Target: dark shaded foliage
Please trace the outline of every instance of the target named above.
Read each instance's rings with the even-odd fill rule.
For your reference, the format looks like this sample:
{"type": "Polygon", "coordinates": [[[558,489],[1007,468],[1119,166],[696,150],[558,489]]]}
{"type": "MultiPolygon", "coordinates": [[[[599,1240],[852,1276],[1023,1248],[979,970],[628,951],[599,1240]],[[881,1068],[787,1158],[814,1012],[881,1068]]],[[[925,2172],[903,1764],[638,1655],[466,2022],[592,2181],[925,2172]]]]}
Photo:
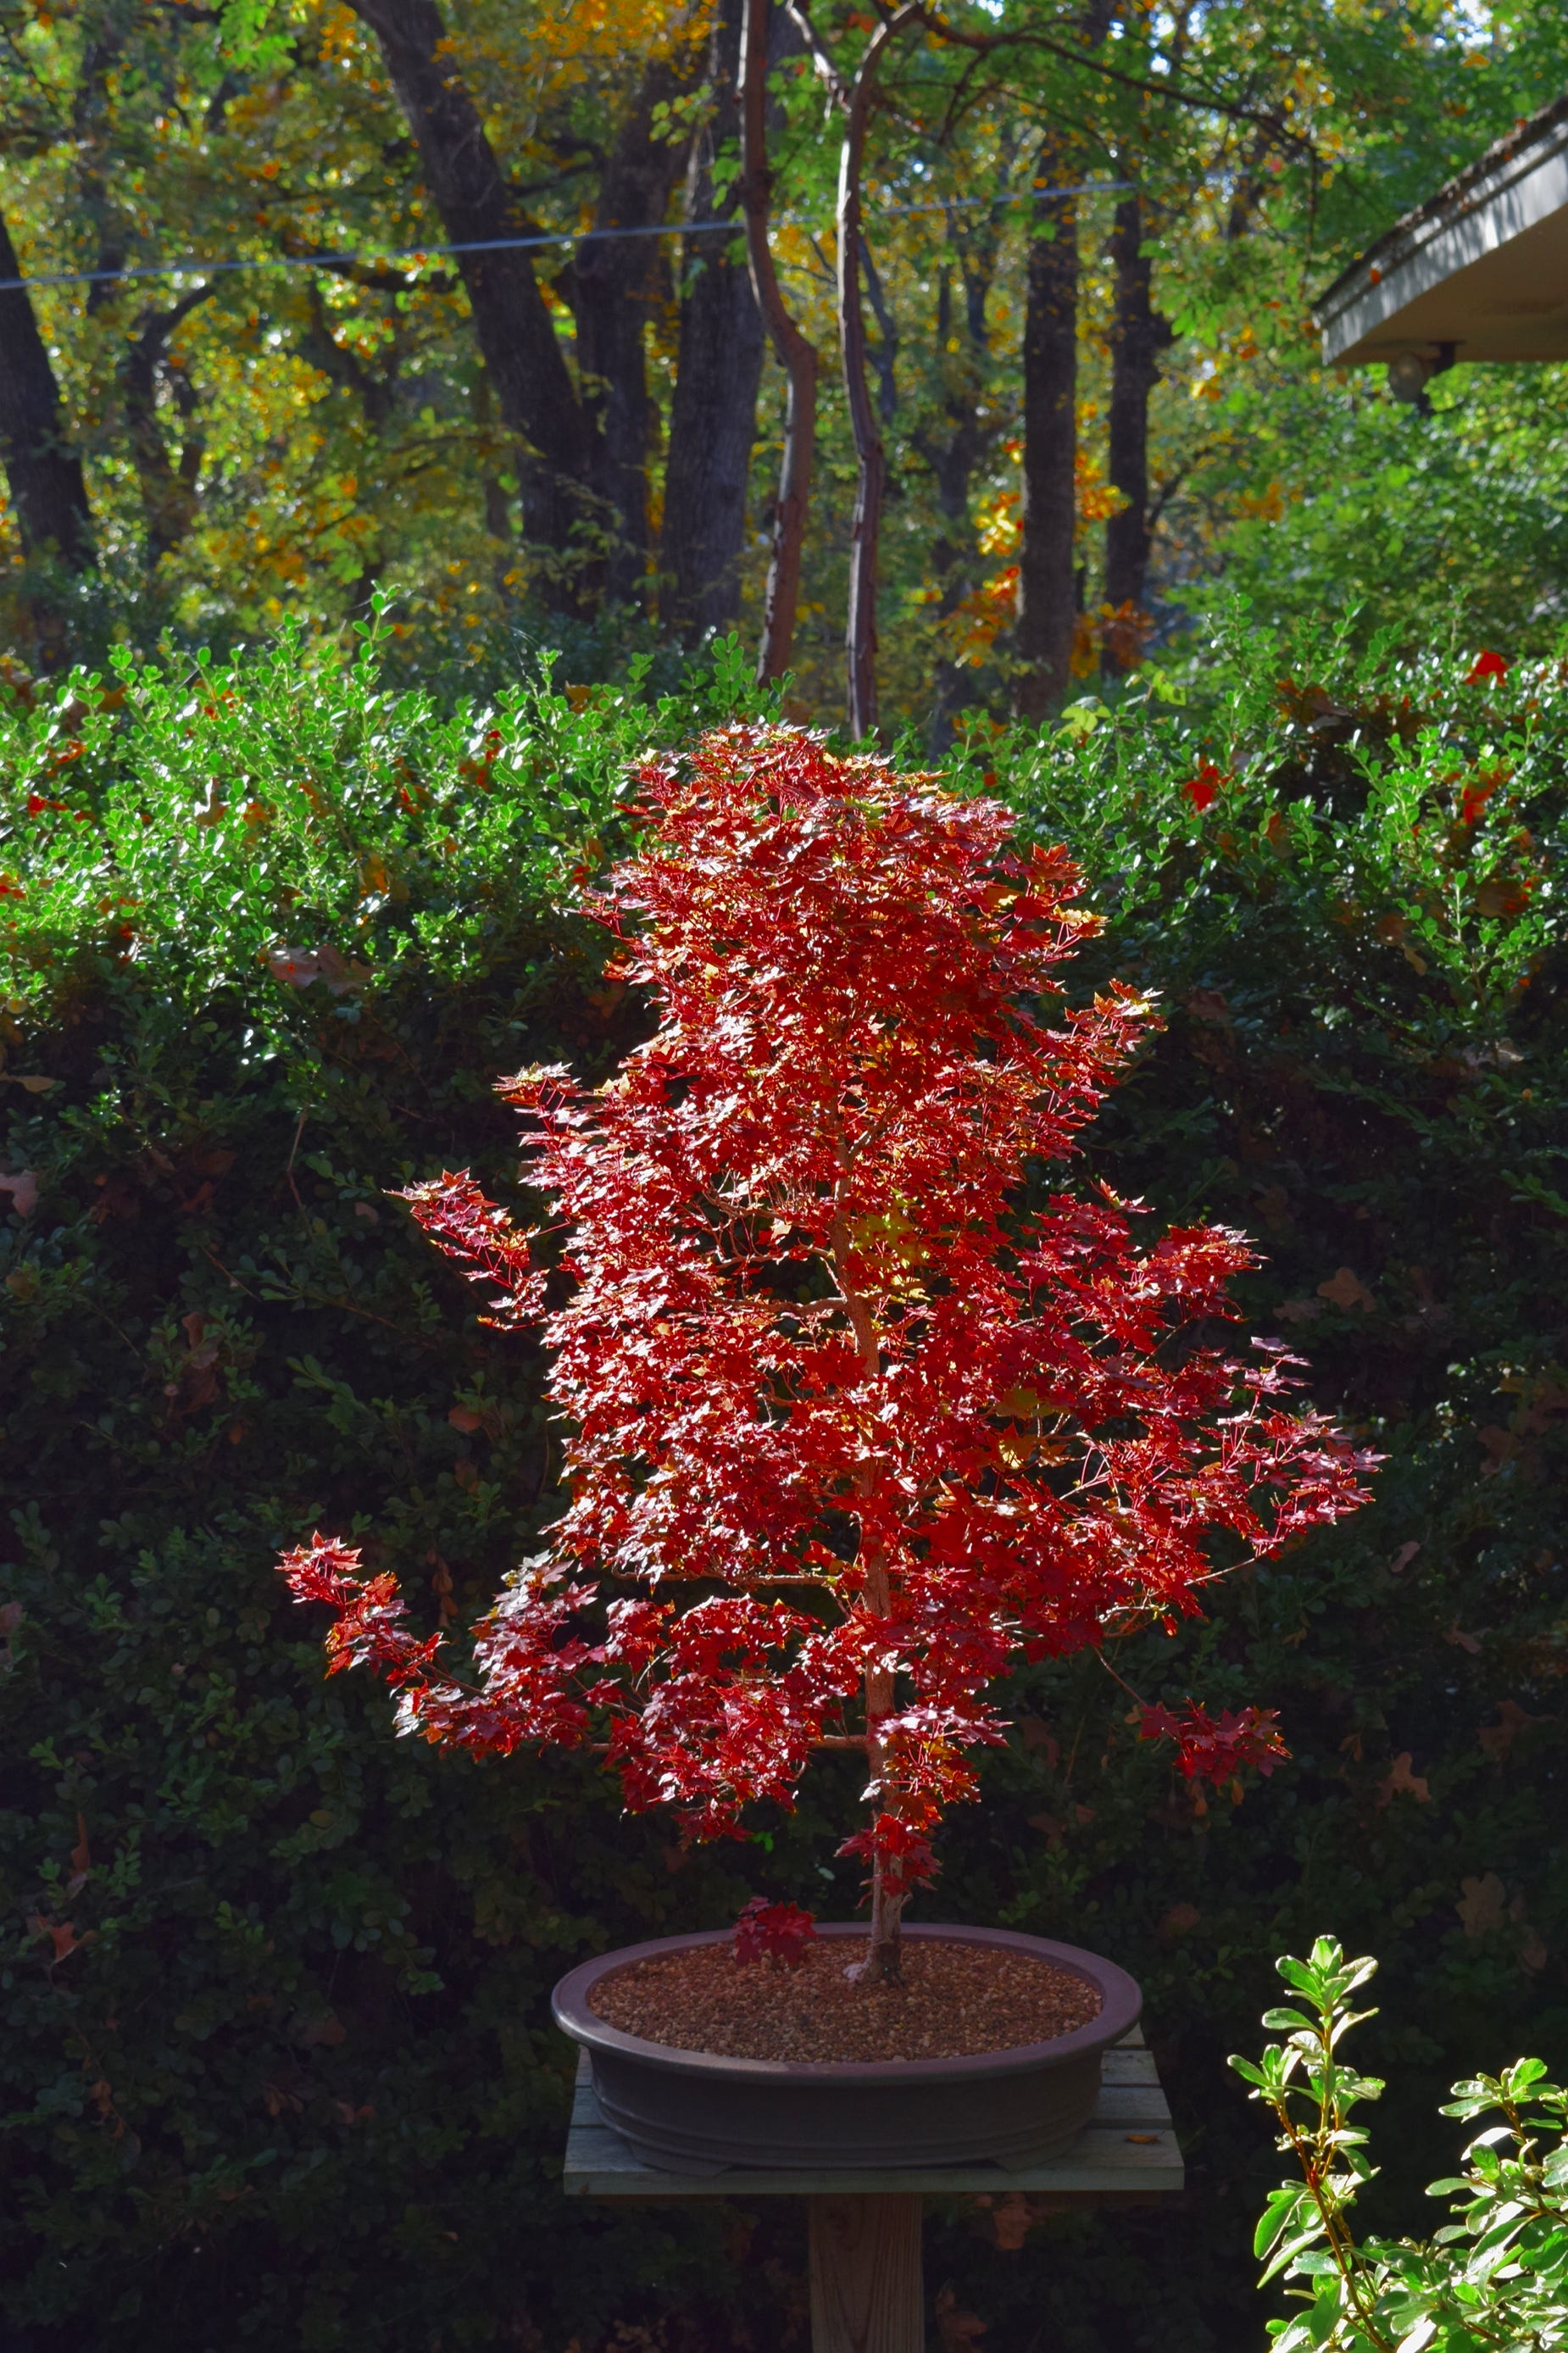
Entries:
{"type": "Polygon", "coordinates": [[[1394,2082],[1377,2136],[1384,2177],[1367,2202],[1377,2227],[1425,2230],[1431,2111],[1454,2077],[1568,2041],[1568,1883],[1561,1834],[1566,1617],[1561,1509],[1568,1418],[1563,952],[1564,692],[1555,671],[1465,688],[1465,667],[1393,675],[1349,668],[1331,639],[1288,649],[1241,631],[1223,646],[1203,709],[1123,708],[1078,744],[985,750],[1037,824],[1085,859],[1109,920],[1100,965],[1161,990],[1167,1030],[1100,1119],[1097,1166],[1163,1216],[1218,1218],[1258,1234],[1268,1261],[1243,1291],[1255,1325],[1301,1344],[1316,1395],[1387,1455],[1373,1505],[1221,1595],[1199,1641],[1129,1643],[1116,1663],[1143,1695],[1277,1706],[1295,1760],[1239,1803],[1208,1806],[1140,1756],[1125,1698],[1093,1665],[1046,1674],[981,1819],[959,1826],[946,1900],[1010,1925],[1078,1936],[1138,1969],[1189,2160],[1188,2211],[1051,2222],[1055,2335],[1037,2335],[1033,2259],[952,2253],[956,2277],[1003,2346],[1198,2348],[1260,2341],[1247,2242],[1275,2160],[1224,2079],[1223,2059],[1270,1989],[1272,1958],[1325,1930],[1380,1957],[1381,2020],[1363,2035],[1367,2059],[1394,2082]],[[1201,815],[1184,788],[1206,759],[1227,779],[1201,815]]]}

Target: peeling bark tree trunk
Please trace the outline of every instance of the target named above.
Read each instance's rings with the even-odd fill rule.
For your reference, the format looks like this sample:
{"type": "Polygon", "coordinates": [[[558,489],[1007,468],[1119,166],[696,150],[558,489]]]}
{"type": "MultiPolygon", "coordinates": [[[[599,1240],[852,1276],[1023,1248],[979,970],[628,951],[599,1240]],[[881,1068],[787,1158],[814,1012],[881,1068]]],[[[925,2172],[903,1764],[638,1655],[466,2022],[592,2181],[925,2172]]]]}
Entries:
{"type": "MultiPolygon", "coordinates": [[[[513,249],[464,252],[456,257],[503,421],[518,442],[526,535],[546,560],[542,567],[552,600],[569,611],[586,611],[594,600],[580,553],[595,506],[595,437],[578,398],[528,253],[513,249]]],[[[451,243],[469,244],[520,236],[527,229],[446,43],[446,29],[435,0],[351,0],[381,44],[393,84],[418,147],[425,176],[451,243]]]]}
{"type": "Polygon", "coordinates": [[[1148,404],[1159,378],[1158,355],[1173,340],[1170,324],[1152,306],[1151,260],[1142,250],[1146,227],[1141,196],[1133,193],[1117,206],[1111,245],[1116,286],[1109,427],[1109,477],[1128,503],[1108,521],[1106,550],[1106,601],[1115,608],[1127,603],[1142,610],[1145,601],[1152,535],[1149,508],[1148,404]]]}
{"type": "MultiPolygon", "coordinates": [[[[4,466],[26,555],[52,557],[71,574],[90,570],[95,561],[90,514],[79,455],[67,444],[59,391],[26,286],[0,289],[0,461],[4,466]]],[[[0,218],[0,279],[16,280],[22,274],[5,223],[0,218]]]]}
{"type": "MultiPolygon", "coordinates": [[[[578,370],[583,403],[594,427],[593,477],[606,541],[603,593],[613,605],[638,604],[646,594],[649,559],[648,466],[658,417],[646,375],[646,331],[652,309],[668,287],[668,266],[660,242],[650,237],[595,239],[579,246],[570,267],[570,298],[576,321],[578,370]]],[[[680,98],[691,83],[696,58],[687,55],[679,62],[649,65],[609,159],[596,207],[595,227],[651,228],[664,223],[684,153],[684,141],[658,139],[651,131],[655,109],[680,98]]]]}
{"type": "Polygon", "coordinates": [[[742,198],[745,215],[749,266],[756,301],[788,386],[784,448],[756,675],[761,681],[783,676],[790,667],[814,458],[820,356],[789,315],[777,280],[768,233],[772,178],[768,161],[766,78],[769,61],[769,0],[743,0],[742,65],[742,198]]]}
{"type": "MultiPolygon", "coordinates": [[[[688,240],[675,389],[671,404],[661,551],[662,618],[684,637],[732,627],[740,608],[740,563],[745,537],[747,486],[764,346],[763,322],[744,261],[731,254],[728,238],[710,233],[688,240]]],[[[710,166],[719,146],[737,137],[742,0],[725,0],[710,45],[709,71],[715,95],[714,114],[691,161],[687,207],[689,219],[730,216],[739,199],[733,193],[723,208],[715,206],[710,166]]]]}
{"type": "MultiPolygon", "coordinates": [[[[1077,317],[1079,273],[1077,206],[1072,198],[1040,196],[1036,217],[1051,234],[1037,234],[1029,243],[1024,351],[1023,509],[1017,596],[1016,649],[1021,666],[1015,691],[1017,710],[1025,718],[1040,719],[1063,697],[1068,686],[1077,600],[1075,585],[1077,317]]],[[[1069,146],[1054,134],[1042,142],[1037,164],[1036,180],[1047,186],[1070,179],[1072,157],[1069,146]]]]}

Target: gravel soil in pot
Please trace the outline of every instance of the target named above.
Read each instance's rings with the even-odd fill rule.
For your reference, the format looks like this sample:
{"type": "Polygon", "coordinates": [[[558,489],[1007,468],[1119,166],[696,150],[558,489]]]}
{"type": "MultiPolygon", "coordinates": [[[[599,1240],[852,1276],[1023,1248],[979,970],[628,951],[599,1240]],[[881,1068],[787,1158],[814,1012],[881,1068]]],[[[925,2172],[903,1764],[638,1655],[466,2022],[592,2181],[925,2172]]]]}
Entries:
{"type": "Polygon", "coordinates": [[[660,1940],[583,1963],[555,1989],[555,2021],[587,2051],[603,2117],[649,2163],[679,2171],[749,2165],[808,2170],[952,2166],[990,2160],[1016,2168],[1058,2154],[1086,2124],[1099,2093],[1101,2054],[1136,2022],[1142,2000],[1134,1981],[1112,1964],[1079,1947],[1007,1931],[906,1923],[902,1986],[863,1986],[845,1976],[868,1948],[864,1926],[824,1923],[800,1968],[736,1963],[727,1932],[660,1940]]]}
{"type": "Polygon", "coordinates": [[[955,2058],[1051,2040],[1093,2021],[1101,2009],[1101,1993],[1080,1976],[1031,1954],[953,1940],[910,1939],[900,1984],[862,1986],[847,1973],[866,1957],[868,1938],[837,1937],[811,1945],[797,1967],[768,1960],[738,1966],[727,1944],[702,1944],[632,1963],[598,1979],[588,2000],[596,2017],[629,2034],[669,2047],[747,2059],[817,2063],[955,2058]]]}

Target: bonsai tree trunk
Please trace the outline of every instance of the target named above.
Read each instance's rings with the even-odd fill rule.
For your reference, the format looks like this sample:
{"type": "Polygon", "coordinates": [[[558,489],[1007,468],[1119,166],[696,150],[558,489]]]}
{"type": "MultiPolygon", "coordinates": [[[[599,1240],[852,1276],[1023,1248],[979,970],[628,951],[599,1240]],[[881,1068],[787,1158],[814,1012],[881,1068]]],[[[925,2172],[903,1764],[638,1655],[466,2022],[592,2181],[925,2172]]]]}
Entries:
{"type": "MultiPolygon", "coordinates": [[[[841,1201],[847,1182],[853,1176],[855,1162],[838,1126],[836,1145],[842,1173],[830,1233],[833,1272],[856,1343],[864,1384],[874,1388],[881,1375],[881,1347],[872,1304],[853,1287],[848,1273],[852,1250],[851,1229],[841,1201]]],[[[901,1972],[900,1926],[906,1896],[904,1888],[891,1885],[882,1852],[872,1851],[870,1939],[862,1981],[897,1983],[901,1972]]],[[[887,1803],[886,1757],[880,1729],[894,1709],[893,1676],[879,1664],[866,1671],[863,1691],[869,1799],[875,1812],[882,1811],[887,1803]]],[[[886,1557],[876,1550],[865,1558],[863,1597],[866,1611],[874,1620],[886,1620],[891,1615],[891,1590],[886,1557]]],[[[856,1474],[858,1499],[868,1504],[874,1492],[874,1470],[867,1463],[856,1474]]]]}
{"type": "Polygon", "coordinates": [[[814,458],[820,356],[789,315],[777,279],[768,233],[772,183],[766,136],[769,0],[742,0],[741,142],[742,194],[749,263],[755,300],[788,385],[784,447],[756,674],[760,681],[783,676],[790,667],[814,458]]]}
{"type": "MultiPolygon", "coordinates": [[[[730,252],[730,239],[711,232],[688,240],[675,387],[671,404],[661,547],[662,617],[675,630],[688,636],[732,627],[740,608],[740,561],[745,535],[747,488],[764,345],[764,325],[745,265],[730,252]]],[[[715,205],[710,165],[718,146],[736,136],[742,0],[725,0],[710,47],[710,77],[715,95],[714,115],[692,157],[687,217],[704,219],[734,212],[738,199],[732,191],[723,207],[715,205]]]]}
{"type": "MultiPolygon", "coordinates": [[[[568,611],[586,612],[595,599],[579,549],[580,532],[594,512],[595,434],[575,392],[527,251],[464,251],[456,257],[503,421],[518,446],[526,537],[547,558],[543,568],[554,602],[568,611]]],[[[425,175],[452,243],[470,245],[518,237],[526,227],[474,105],[447,47],[446,28],[435,0],[352,0],[381,44],[395,89],[418,148],[425,175]]]]}
{"type": "MultiPolygon", "coordinates": [[[[1077,604],[1074,562],[1076,507],[1076,380],[1079,264],[1076,202],[1042,192],[1036,207],[1040,231],[1029,242],[1024,339],[1024,422],[1022,532],[1018,572],[1016,650],[1021,664],[1015,698],[1020,716],[1039,720],[1065,695],[1069,681],[1077,604]]],[[[1036,178],[1047,185],[1068,178],[1073,159],[1068,143],[1054,133],[1040,143],[1036,178]]]]}
{"type": "MultiPolygon", "coordinates": [[[[869,1947],[864,1973],[865,1982],[897,1983],[901,1976],[900,1922],[907,1896],[902,1887],[891,1884],[884,1856],[879,1852],[872,1858],[869,1947]]],[[[868,1673],[864,1686],[869,1786],[877,1790],[884,1782],[885,1757],[878,1728],[893,1709],[892,1676],[884,1672],[868,1673]]],[[[878,1615],[886,1614],[889,1600],[887,1571],[879,1562],[868,1568],[867,1601],[878,1615]]]]}
{"type": "Polygon", "coordinates": [[[1152,537],[1148,466],[1148,404],[1159,377],[1158,355],[1173,339],[1169,322],[1154,309],[1152,299],[1152,261],[1142,250],[1146,219],[1141,196],[1133,192],[1117,206],[1111,244],[1116,287],[1109,427],[1109,476],[1128,502],[1107,524],[1105,596],[1111,607],[1144,607],[1152,537]]]}

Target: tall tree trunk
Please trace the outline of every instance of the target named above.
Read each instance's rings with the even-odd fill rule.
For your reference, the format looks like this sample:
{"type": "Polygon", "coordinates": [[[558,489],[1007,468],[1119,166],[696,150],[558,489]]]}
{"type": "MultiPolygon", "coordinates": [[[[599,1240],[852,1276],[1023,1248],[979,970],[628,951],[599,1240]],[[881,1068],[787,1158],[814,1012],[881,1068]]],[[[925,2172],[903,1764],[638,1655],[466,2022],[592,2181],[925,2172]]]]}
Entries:
{"type": "MultiPolygon", "coordinates": [[[[990,353],[987,306],[994,277],[1002,215],[997,207],[975,229],[960,232],[958,214],[947,216],[947,241],[958,252],[963,297],[961,319],[954,316],[953,269],[945,263],[939,274],[935,343],[942,380],[942,415],[947,427],[944,437],[917,429],[912,444],[934,477],[941,525],[931,553],[938,625],[949,620],[980,582],[979,547],[971,505],[974,473],[997,437],[999,423],[984,406],[990,353]]],[[[953,718],[973,688],[973,678],[949,650],[936,659],[928,739],[930,754],[940,758],[953,742],[953,718]]]]}
{"type": "MultiPolygon", "coordinates": [[[[1073,184],[1082,176],[1086,143],[1080,134],[1054,127],[1041,142],[1036,173],[1037,222],[1055,235],[1036,235],[1029,248],[1025,336],[1025,427],[1023,512],[1018,588],[1016,649],[1021,666],[1015,694],[1019,715],[1038,720],[1068,691],[1079,590],[1075,565],[1078,248],[1078,206],[1073,197],[1049,197],[1048,187],[1073,184]]],[[[1085,0],[1076,28],[1086,51],[1098,50],[1107,38],[1116,0],[1085,0]]]]}
{"type": "MultiPolygon", "coordinates": [[[[582,545],[595,507],[595,434],[576,393],[527,251],[465,251],[456,257],[503,422],[517,440],[526,535],[545,558],[541,567],[552,600],[569,610],[586,611],[595,600],[582,545]]],[[[451,243],[470,245],[524,235],[527,227],[447,45],[446,28],[435,0],[351,0],[380,43],[396,94],[418,147],[425,176],[451,243]]]]}
{"type": "MultiPolygon", "coordinates": [[[[595,428],[593,475],[605,533],[605,595],[613,605],[638,604],[646,593],[649,559],[648,465],[658,413],[647,380],[646,332],[652,308],[668,285],[668,268],[660,240],[645,237],[595,237],[579,246],[570,266],[568,296],[575,315],[579,379],[584,405],[595,428]]],[[[649,65],[611,153],[596,207],[595,228],[651,228],[663,223],[683,160],[685,142],[654,135],[655,109],[679,100],[691,83],[697,57],[688,50],[674,61],[649,65]]]]}
{"type": "Polygon", "coordinates": [[[123,364],[122,379],[129,445],[141,491],[146,534],[144,564],[148,574],[190,533],[199,510],[197,485],[205,444],[196,426],[198,396],[183,365],[169,355],[169,341],[187,315],[216,290],[210,282],[185,293],[168,311],[143,312],[123,364]],[[158,412],[157,393],[161,378],[172,394],[184,427],[179,461],[171,461],[158,412]]]}
{"type": "Polygon", "coordinates": [[[868,42],[848,93],[846,126],[841,147],[837,222],[838,314],[844,379],[858,462],[857,491],[852,526],[846,642],[848,732],[857,741],[874,733],[878,723],[877,638],[878,554],[886,472],[885,449],[868,385],[863,302],[861,175],[868,108],[881,60],[891,39],[921,14],[920,0],[910,0],[879,24],[868,42]]]}
{"type": "MultiPolygon", "coordinates": [[[[76,203],[79,215],[96,228],[94,269],[100,272],[118,272],[125,262],[126,229],[119,201],[118,177],[113,169],[112,121],[109,97],[109,77],[122,54],[129,19],[111,11],[100,15],[97,26],[83,43],[71,112],[71,133],[76,203]]],[[[100,276],[87,287],[85,309],[90,319],[113,300],[118,290],[114,278],[100,276]]]]}
{"type": "MultiPolygon", "coordinates": [[[[939,625],[951,619],[974,585],[976,542],[971,513],[971,485],[984,441],[974,403],[956,388],[942,404],[949,429],[944,440],[917,436],[914,445],[934,475],[941,524],[931,549],[931,571],[937,592],[936,617],[939,625]]],[[[936,660],[927,746],[932,757],[941,757],[953,741],[953,716],[962,701],[963,682],[961,669],[950,653],[942,652],[936,660]]],[[[945,354],[950,339],[951,273],[944,268],[939,283],[937,351],[945,354]]]]}
{"type": "MultiPolygon", "coordinates": [[[[1077,604],[1075,576],[1078,237],[1076,201],[1042,193],[1035,208],[1041,233],[1033,236],[1028,248],[1024,353],[1024,423],[1022,528],[1018,574],[1016,649],[1020,665],[1015,694],[1020,716],[1039,720],[1063,697],[1068,686],[1077,604]]],[[[1043,188],[1069,181],[1075,154],[1069,142],[1053,132],[1040,145],[1035,176],[1043,188]]]]}
{"type": "Polygon", "coordinates": [[[1117,206],[1111,242],[1115,298],[1109,429],[1109,477],[1128,503],[1107,522],[1105,599],[1112,607],[1144,606],[1152,535],[1149,509],[1148,404],[1159,377],[1158,356],[1173,339],[1171,325],[1152,306],[1151,259],[1142,250],[1146,226],[1142,199],[1134,192],[1117,206]]]}
{"type": "MultiPolygon", "coordinates": [[[[661,552],[662,617],[679,634],[694,635],[732,627],[740,608],[740,562],[745,536],[746,496],[764,345],[763,320],[744,262],[731,253],[729,239],[710,232],[687,240],[676,382],[670,414],[661,552]]],[[[730,217],[739,202],[736,190],[721,208],[715,206],[710,164],[720,147],[735,140],[739,124],[738,87],[742,0],[724,0],[710,42],[709,73],[714,93],[713,114],[693,154],[689,179],[688,218],[730,217]]]]}
{"type": "Polygon", "coordinates": [[[374,438],[381,438],[396,407],[399,372],[404,353],[399,312],[389,303],[384,317],[387,339],[378,349],[376,365],[368,365],[353,347],[338,341],[314,275],[306,283],[307,328],[297,336],[295,347],[302,359],[359,403],[367,429],[374,438]]]}
{"type": "MultiPolygon", "coordinates": [[[[93,568],[95,558],[90,512],[79,454],[68,444],[58,385],[26,286],[0,284],[0,453],[25,555],[79,576],[93,568]]],[[[57,597],[50,594],[46,572],[30,593],[38,662],[47,671],[62,667],[68,658],[66,619],[57,597]]],[[[22,275],[5,222],[0,216],[0,280],[16,280],[22,275]]]]}
{"type": "Polygon", "coordinates": [[[482,366],[477,372],[470,392],[470,414],[475,429],[485,531],[492,544],[492,583],[503,609],[512,602],[511,578],[516,552],[509,497],[496,467],[500,452],[496,449],[493,394],[489,378],[482,366]]]}
{"type": "MultiPolygon", "coordinates": [[[[91,568],[94,559],[91,521],[79,454],[67,443],[60,397],[50,360],[37,326],[28,290],[21,284],[0,285],[0,461],[5,469],[25,553],[29,555],[50,555],[75,575],[91,568]]],[[[23,275],[6,225],[0,216],[0,280],[16,280],[23,275]]]]}
{"type": "Polygon", "coordinates": [[[766,79],[769,62],[770,0],[742,0],[742,195],[746,223],[748,258],[755,300],[788,386],[784,447],[757,667],[759,681],[782,677],[790,667],[814,459],[820,355],[791,319],[779,285],[768,235],[772,179],[768,158],[766,79]]]}

